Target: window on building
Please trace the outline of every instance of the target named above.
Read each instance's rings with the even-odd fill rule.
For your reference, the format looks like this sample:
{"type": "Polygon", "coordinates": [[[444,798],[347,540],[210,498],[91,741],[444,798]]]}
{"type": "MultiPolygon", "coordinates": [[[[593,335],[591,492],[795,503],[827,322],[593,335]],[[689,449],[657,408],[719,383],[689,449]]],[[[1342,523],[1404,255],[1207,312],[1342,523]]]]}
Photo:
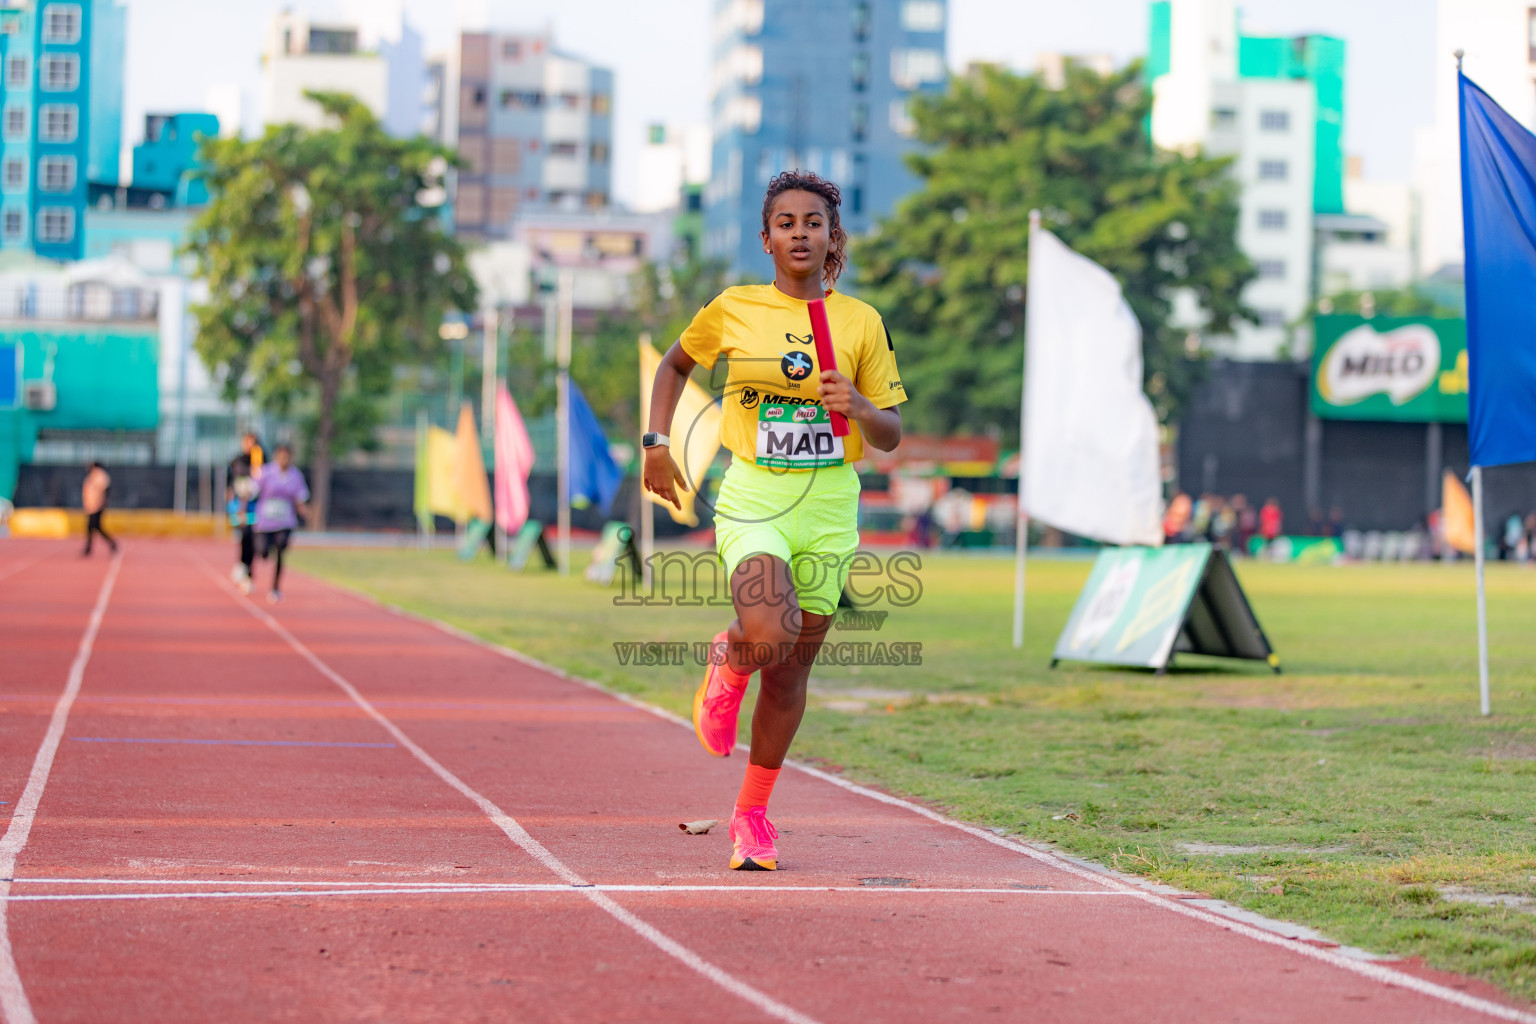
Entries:
{"type": "Polygon", "coordinates": [[[40,189],[47,192],[68,192],[74,188],[76,180],[76,159],[71,156],[45,156],[39,160],[40,189]]]}
{"type": "Polygon", "coordinates": [[[557,98],[560,105],[571,110],[578,109],[581,105],[581,95],[574,92],[565,92],[559,94],[557,98]]]}
{"type": "Polygon", "coordinates": [[[75,211],[68,207],[42,207],[38,212],[38,223],[37,238],[38,242],[58,244],[70,242],[74,238],[75,226],[75,211]]]}
{"type": "Polygon", "coordinates": [[[13,56],[7,59],[5,79],[7,87],[24,87],[28,85],[29,69],[27,58],[23,56],[13,56]]]}
{"type": "Polygon", "coordinates": [[[69,104],[44,104],[40,111],[40,139],[45,142],[72,142],[76,139],[78,128],[78,115],[76,106],[69,104]]]}
{"type": "Polygon", "coordinates": [[[867,88],[869,82],[870,68],[870,59],[868,53],[862,51],[855,54],[852,60],[851,75],[854,90],[861,92],[867,88]]]}
{"type": "Polygon", "coordinates": [[[910,137],[915,134],[916,126],[905,99],[895,99],[890,102],[889,117],[890,126],[895,133],[903,137],[910,137]]]}
{"type": "Polygon", "coordinates": [[[759,97],[747,95],[742,95],[731,98],[728,111],[728,122],[730,127],[736,128],[746,134],[755,134],[761,126],[762,114],[762,103],[759,97]]]}
{"type": "Polygon", "coordinates": [[[3,177],[3,187],[8,190],[18,190],[24,188],[26,176],[26,164],[21,158],[12,157],[4,160],[3,171],[0,171],[0,177],[3,177]]]}
{"type": "Polygon", "coordinates": [[[503,59],[510,61],[518,60],[521,55],[521,49],[519,41],[515,40],[507,40],[503,42],[503,59]]]}
{"type": "Polygon", "coordinates": [[[28,133],[27,112],[25,107],[15,106],[7,106],[4,112],[4,137],[8,140],[25,139],[28,133]]]}
{"type": "Polygon", "coordinates": [[[594,116],[610,116],[612,108],[612,94],[600,93],[594,93],[591,98],[591,111],[594,116]]]}
{"type": "Polygon", "coordinates": [[[1211,120],[1213,128],[1230,130],[1237,126],[1237,111],[1232,108],[1214,108],[1211,113],[1211,120]]]}
{"type": "Polygon", "coordinates": [[[352,54],[358,51],[358,32],[354,29],[322,28],[310,27],[307,52],[314,54],[352,54]]]}
{"type": "Polygon", "coordinates": [[[42,36],[45,43],[73,44],[79,41],[81,33],[81,9],[79,4],[71,3],[50,3],[43,8],[43,27],[42,36]]]}
{"type": "Polygon", "coordinates": [[[854,141],[863,141],[866,137],[868,129],[868,103],[859,102],[852,105],[850,116],[851,122],[850,126],[854,141]]]}
{"type": "Polygon", "coordinates": [[[576,157],[579,147],[578,143],[571,141],[556,141],[548,144],[547,153],[553,157],[576,157]]]}
{"type": "Polygon", "coordinates": [[[1276,259],[1260,259],[1256,261],[1257,276],[1262,279],[1283,280],[1286,275],[1286,266],[1285,261],[1276,259]]]}
{"type": "Polygon", "coordinates": [[[853,214],[861,214],[863,211],[863,188],[860,186],[856,186],[851,190],[850,203],[850,209],[853,214]]]}
{"type": "Polygon", "coordinates": [[[904,30],[914,32],[936,32],[944,29],[944,6],[942,0],[905,0],[901,8],[901,25],[904,30]]]}
{"type": "Polygon", "coordinates": [[[1282,231],[1287,228],[1288,217],[1286,209],[1260,209],[1258,216],[1258,225],[1261,230],[1282,231]]]}
{"type": "Polygon", "coordinates": [[[541,91],[505,89],[501,92],[500,103],[503,108],[518,109],[537,109],[542,107],[544,100],[544,95],[541,91]]]}
{"type": "Polygon", "coordinates": [[[79,57],[75,54],[45,54],[39,59],[40,87],[46,91],[71,91],[79,87],[79,57]]]}
{"type": "Polygon", "coordinates": [[[1284,327],[1287,321],[1284,310],[1265,308],[1256,311],[1260,325],[1266,327],[1284,327]]]}
{"type": "Polygon", "coordinates": [[[909,89],[928,83],[941,81],[945,75],[943,53],[937,49],[920,48],[916,49],[898,49],[891,52],[891,80],[900,88],[909,89]]]}
{"type": "Polygon", "coordinates": [[[1258,178],[1263,181],[1285,181],[1288,176],[1288,163],[1284,160],[1260,160],[1258,166],[1258,178]]]}
{"type": "Polygon", "coordinates": [[[610,157],[610,153],[608,144],[604,142],[595,142],[590,146],[591,163],[604,164],[608,163],[610,157]]]}
{"type": "Polygon", "coordinates": [[[1263,110],[1260,114],[1260,130],[1271,132],[1288,132],[1290,128],[1290,118],[1289,111],[1283,110],[1263,110]]]}
{"type": "Polygon", "coordinates": [[[853,6],[851,14],[852,18],[852,30],[855,39],[861,41],[867,39],[870,33],[871,25],[871,17],[870,4],[865,0],[859,0],[853,6]]]}
{"type": "Polygon", "coordinates": [[[7,240],[18,240],[24,236],[25,222],[23,210],[15,208],[6,208],[0,218],[0,231],[7,240]]]}
{"type": "Polygon", "coordinates": [[[481,86],[476,86],[473,91],[472,98],[473,107],[480,108],[486,106],[487,95],[485,87],[481,86]]]}

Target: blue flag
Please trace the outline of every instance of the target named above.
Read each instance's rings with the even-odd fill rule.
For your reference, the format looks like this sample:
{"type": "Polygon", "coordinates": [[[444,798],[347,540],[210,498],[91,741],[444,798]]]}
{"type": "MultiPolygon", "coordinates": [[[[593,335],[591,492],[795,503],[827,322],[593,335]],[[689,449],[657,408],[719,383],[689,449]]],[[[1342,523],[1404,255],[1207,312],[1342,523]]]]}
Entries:
{"type": "Polygon", "coordinates": [[[584,396],[573,379],[569,384],[570,416],[570,450],[569,455],[570,495],[573,506],[582,507],[589,503],[595,504],[606,514],[619,488],[623,474],[613,461],[605,434],[584,396]]]}
{"type": "Polygon", "coordinates": [[[1536,138],[1464,75],[1459,75],[1461,122],[1463,209],[1469,374],[1469,444],[1471,465],[1491,466],[1536,460],[1536,138]]]}

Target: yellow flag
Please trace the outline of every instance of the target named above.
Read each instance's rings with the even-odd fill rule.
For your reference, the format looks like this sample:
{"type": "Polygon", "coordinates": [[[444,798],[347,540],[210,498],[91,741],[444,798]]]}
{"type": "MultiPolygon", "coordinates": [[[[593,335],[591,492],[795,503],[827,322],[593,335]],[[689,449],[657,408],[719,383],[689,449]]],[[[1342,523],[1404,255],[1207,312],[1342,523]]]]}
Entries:
{"type": "MultiPolygon", "coordinates": [[[[683,510],[679,511],[666,500],[646,491],[644,496],[668,510],[674,521],[690,526],[697,526],[699,521],[694,505],[697,486],[701,483],[720,446],[721,411],[707,391],[690,379],[685,386],[667,433],[671,441],[672,457],[688,481],[689,490],[677,492],[683,510]]],[[[649,342],[643,339],[639,342],[640,364],[640,422],[643,430],[649,430],[651,390],[662,357],[649,342]]]]}
{"type": "Polygon", "coordinates": [[[458,498],[457,479],[457,453],[454,435],[439,427],[433,426],[428,428],[426,457],[427,475],[426,505],[429,512],[458,520],[465,518],[463,504],[458,498]]]}
{"type": "Polygon", "coordinates": [[[455,441],[456,460],[455,471],[456,490],[464,513],[462,519],[473,518],[489,523],[493,518],[490,488],[479,438],[470,404],[465,401],[461,406],[455,441]]]}
{"type": "Polygon", "coordinates": [[[1443,473],[1442,494],[1442,529],[1445,542],[1454,549],[1466,554],[1474,554],[1476,549],[1476,536],[1473,505],[1468,491],[1454,473],[1448,470],[1443,473]]]}

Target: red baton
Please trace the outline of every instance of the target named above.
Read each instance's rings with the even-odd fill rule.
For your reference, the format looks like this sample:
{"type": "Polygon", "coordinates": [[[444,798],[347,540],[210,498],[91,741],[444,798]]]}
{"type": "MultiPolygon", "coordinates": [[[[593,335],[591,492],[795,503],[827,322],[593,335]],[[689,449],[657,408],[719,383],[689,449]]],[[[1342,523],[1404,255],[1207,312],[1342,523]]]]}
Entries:
{"type": "MultiPolygon", "coordinates": [[[[808,302],[810,321],[820,371],[837,370],[836,360],[829,328],[824,299],[817,298],[808,302]]],[[[849,427],[846,415],[833,411],[828,414],[834,436],[843,437],[849,435],[849,427]]]]}

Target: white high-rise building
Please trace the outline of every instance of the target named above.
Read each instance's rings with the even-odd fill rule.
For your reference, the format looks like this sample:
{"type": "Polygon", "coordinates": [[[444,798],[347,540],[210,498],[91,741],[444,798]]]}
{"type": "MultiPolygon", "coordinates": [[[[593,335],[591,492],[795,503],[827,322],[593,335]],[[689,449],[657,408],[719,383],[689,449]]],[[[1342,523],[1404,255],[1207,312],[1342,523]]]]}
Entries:
{"type": "Polygon", "coordinates": [[[357,26],[313,23],[307,17],[287,11],[276,16],[270,25],[263,56],[260,108],[262,124],[294,123],[319,128],[323,120],[320,108],[303,94],[309,90],[344,92],[353,95],[381,119],[386,117],[389,94],[387,61],[378,54],[363,51],[357,26]]]}
{"type": "Polygon", "coordinates": [[[711,135],[708,123],[678,125],[655,124],[648,126],[646,140],[640,151],[633,209],[642,213],[659,212],[679,207],[684,186],[708,184],[711,155],[711,135]]]}
{"type": "Polygon", "coordinates": [[[1153,79],[1152,138],[1158,147],[1233,158],[1232,173],[1241,186],[1238,245],[1257,267],[1258,277],[1244,290],[1243,299],[1261,318],[1258,325],[1240,321],[1234,336],[1207,339],[1217,353],[1232,358],[1258,360],[1275,358],[1289,339],[1289,326],[1301,320],[1312,300],[1317,106],[1315,84],[1305,79],[1241,77],[1238,64],[1238,20],[1233,0],[1174,0],[1168,5],[1167,70],[1153,79]]]}
{"type": "Polygon", "coordinates": [[[1523,125],[1536,131],[1536,6],[1529,0],[1438,0],[1436,44],[1434,54],[1435,124],[1420,130],[1415,139],[1414,175],[1423,206],[1418,271],[1426,276],[1446,266],[1463,264],[1460,178],[1459,106],[1454,51],[1464,50],[1464,73],[1523,125]]]}

